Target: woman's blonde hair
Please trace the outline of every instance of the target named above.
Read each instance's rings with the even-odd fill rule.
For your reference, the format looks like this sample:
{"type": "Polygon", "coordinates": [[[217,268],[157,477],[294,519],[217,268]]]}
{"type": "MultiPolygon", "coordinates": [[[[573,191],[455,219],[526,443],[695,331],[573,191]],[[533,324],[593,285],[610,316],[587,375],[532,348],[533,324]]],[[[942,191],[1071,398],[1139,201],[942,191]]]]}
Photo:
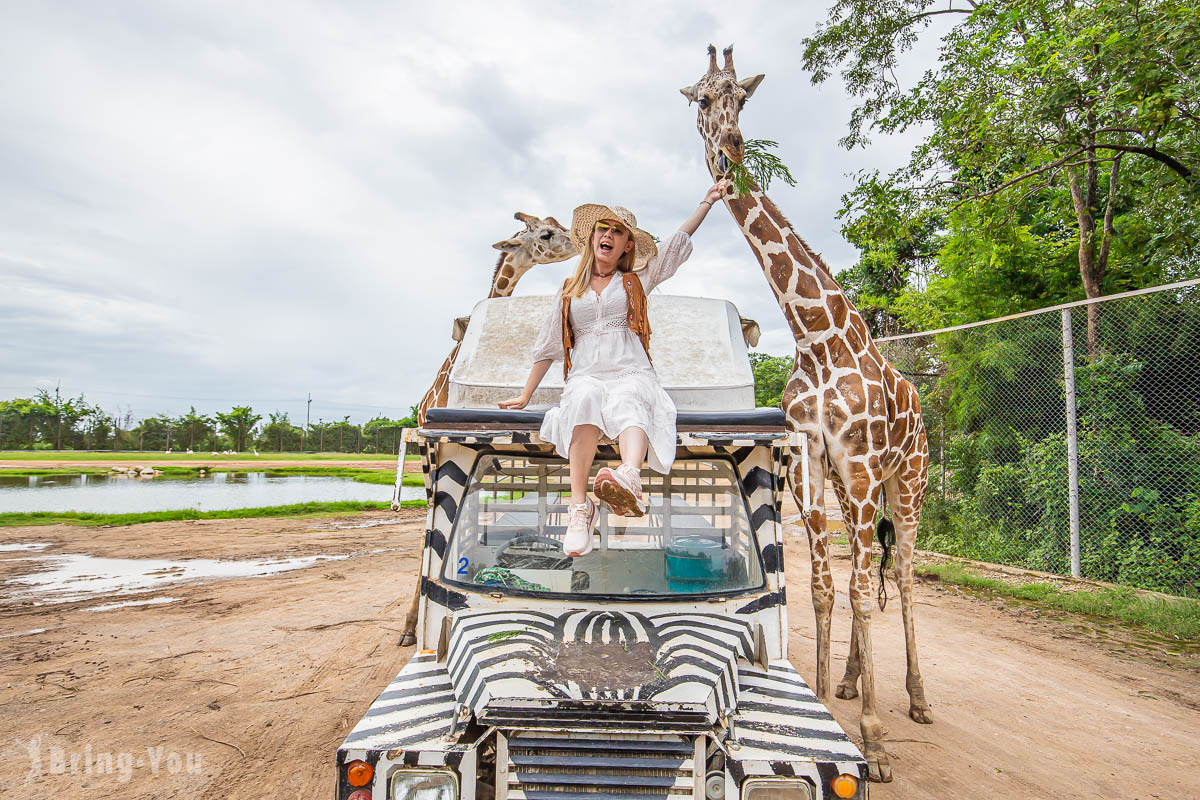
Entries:
{"type": "MultiPolygon", "coordinates": [[[[590,286],[594,271],[595,259],[591,234],[589,234],[588,241],[580,260],[577,270],[564,289],[564,296],[582,298],[590,286]]],[[[618,260],[617,271],[624,273],[633,270],[636,257],[636,245],[627,252],[623,253],[618,260]]]]}

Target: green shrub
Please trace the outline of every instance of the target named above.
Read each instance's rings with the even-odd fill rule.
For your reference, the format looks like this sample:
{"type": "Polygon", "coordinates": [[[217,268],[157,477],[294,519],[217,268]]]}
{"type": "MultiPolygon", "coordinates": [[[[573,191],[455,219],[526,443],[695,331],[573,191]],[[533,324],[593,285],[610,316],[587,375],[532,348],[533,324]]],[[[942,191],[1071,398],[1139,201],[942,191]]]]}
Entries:
{"type": "MultiPolygon", "coordinates": [[[[1200,435],[1189,435],[1151,417],[1137,389],[1143,365],[1127,356],[1104,356],[1077,370],[1077,392],[1081,570],[1084,577],[1200,598],[1200,471],[1200,435]]],[[[992,423],[976,431],[950,435],[947,450],[949,476],[945,500],[938,492],[927,499],[922,522],[922,547],[954,555],[1064,574],[1070,569],[1068,469],[1066,435],[1060,431],[1038,434],[1045,421],[1042,417],[1027,429],[1001,429],[992,423]]]]}

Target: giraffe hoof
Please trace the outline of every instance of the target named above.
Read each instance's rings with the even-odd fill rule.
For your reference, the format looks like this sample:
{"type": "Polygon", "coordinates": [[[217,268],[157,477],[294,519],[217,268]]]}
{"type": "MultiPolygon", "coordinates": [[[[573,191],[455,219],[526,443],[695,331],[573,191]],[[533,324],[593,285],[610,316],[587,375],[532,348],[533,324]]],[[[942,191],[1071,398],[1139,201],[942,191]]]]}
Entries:
{"type": "Polygon", "coordinates": [[[398,646],[403,647],[414,645],[416,641],[415,633],[411,632],[403,632],[398,642],[398,646]]]}
{"type": "Polygon", "coordinates": [[[925,724],[932,724],[933,718],[931,708],[927,706],[911,706],[909,713],[911,719],[918,723],[925,724]]]}
{"type": "Polygon", "coordinates": [[[846,683],[840,683],[835,690],[835,696],[840,699],[849,700],[858,697],[859,692],[854,684],[846,683]]]}
{"type": "Polygon", "coordinates": [[[882,783],[888,783],[892,781],[892,773],[887,758],[884,756],[874,760],[868,759],[868,777],[871,782],[882,783]]]}

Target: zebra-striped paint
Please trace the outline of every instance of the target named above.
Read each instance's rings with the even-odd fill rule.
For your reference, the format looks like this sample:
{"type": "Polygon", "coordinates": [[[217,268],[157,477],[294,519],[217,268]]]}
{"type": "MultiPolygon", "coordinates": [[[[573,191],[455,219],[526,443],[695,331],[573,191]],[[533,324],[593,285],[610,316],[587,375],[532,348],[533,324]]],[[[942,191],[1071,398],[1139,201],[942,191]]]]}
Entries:
{"type": "Polygon", "coordinates": [[[666,708],[704,713],[710,725],[736,704],[738,659],[753,660],[754,628],[749,620],[720,615],[689,612],[646,613],[614,610],[579,609],[556,615],[538,611],[488,611],[459,614],[453,623],[448,654],[448,666],[457,700],[485,719],[490,706],[499,708],[518,700],[597,700],[620,701],[645,709],[666,708]],[[616,664],[643,642],[653,654],[648,682],[630,686],[627,676],[615,675],[602,686],[564,665],[560,659],[564,647],[589,644],[592,657],[613,659],[616,664]]]}
{"type": "MultiPolygon", "coordinates": [[[[418,643],[434,649],[445,617],[451,626],[444,664],[429,654],[415,656],[349,734],[339,751],[339,764],[368,753],[385,752],[384,761],[412,766],[460,766],[474,771],[475,746],[488,735],[463,743],[459,711],[477,718],[506,707],[523,712],[521,728],[580,729],[580,709],[605,717],[604,706],[662,708],[661,716],[687,710],[709,730],[727,756],[727,776],[733,790],[747,777],[765,775],[805,775],[821,786],[840,771],[867,777],[861,755],[786,659],[786,604],[780,506],[790,438],[680,434],[677,458],[726,455],[734,460],[762,561],[766,586],[740,595],[709,600],[597,602],[581,609],[585,596],[568,601],[507,595],[440,583],[442,563],[476,458],[483,452],[550,455],[553,449],[529,432],[450,432],[421,430],[423,466],[429,476],[431,496],[422,566],[422,589],[418,643]],[[541,661],[565,641],[652,645],[655,668],[666,677],[637,685],[597,686],[531,676],[530,661],[541,661]],[[555,721],[554,707],[570,710],[574,722],[555,721]],[[760,630],[766,653],[753,652],[760,630]],[[516,635],[487,638],[516,630],[516,635]],[[754,662],[767,659],[767,670],[754,662]]],[[[612,446],[601,446],[598,458],[615,457],[612,446]]],[[[599,727],[621,728],[619,718],[599,727]]]]}

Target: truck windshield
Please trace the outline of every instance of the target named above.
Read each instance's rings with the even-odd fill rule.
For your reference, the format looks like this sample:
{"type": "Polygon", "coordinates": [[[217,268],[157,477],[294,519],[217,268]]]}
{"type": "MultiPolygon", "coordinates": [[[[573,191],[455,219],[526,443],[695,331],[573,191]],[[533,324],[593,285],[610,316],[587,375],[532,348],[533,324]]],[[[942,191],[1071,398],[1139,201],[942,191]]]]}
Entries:
{"type": "MultiPolygon", "coordinates": [[[[620,518],[602,507],[597,528],[599,535],[594,551],[583,557],[568,558],[560,547],[567,524],[568,465],[560,459],[512,454],[485,454],[478,459],[472,472],[444,559],[442,580],[478,589],[594,595],[712,595],[756,589],[764,585],[758,547],[749,522],[740,484],[731,461],[716,456],[676,460],[669,476],[645,470],[641,479],[650,511],[642,518],[620,518]]],[[[593,472],[606,464],[598,459],[593,472]]]]}

